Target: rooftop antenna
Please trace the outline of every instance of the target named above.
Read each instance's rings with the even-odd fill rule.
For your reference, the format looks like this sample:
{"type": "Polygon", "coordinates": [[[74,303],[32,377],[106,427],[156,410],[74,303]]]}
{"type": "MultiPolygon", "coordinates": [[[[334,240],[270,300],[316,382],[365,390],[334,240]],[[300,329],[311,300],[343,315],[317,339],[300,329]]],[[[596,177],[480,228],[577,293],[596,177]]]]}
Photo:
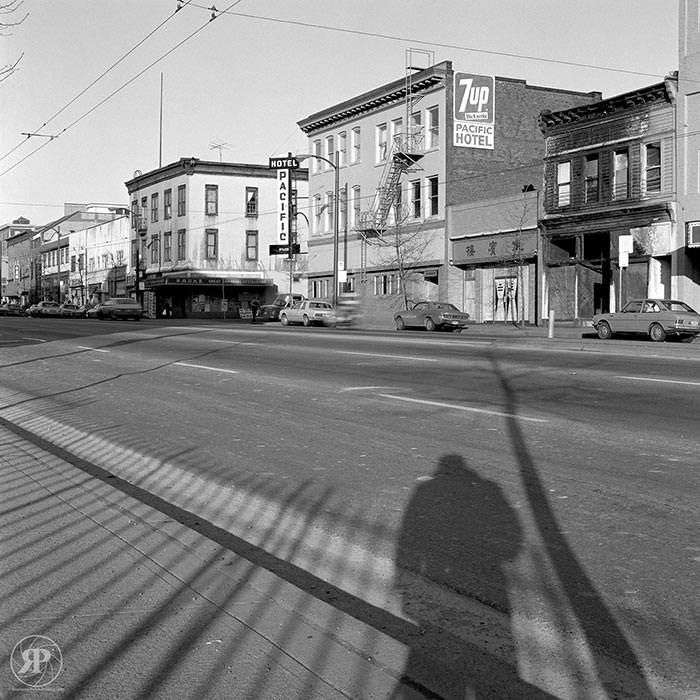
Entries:
{"type": "Polygon", "coordinates": [[[228,143],[220,139],[215,140],[210,142],[209,145],[210,150],[219,150],[220,162],[222,162],[222,151],[229,148],[231,144],[228,143]]]}

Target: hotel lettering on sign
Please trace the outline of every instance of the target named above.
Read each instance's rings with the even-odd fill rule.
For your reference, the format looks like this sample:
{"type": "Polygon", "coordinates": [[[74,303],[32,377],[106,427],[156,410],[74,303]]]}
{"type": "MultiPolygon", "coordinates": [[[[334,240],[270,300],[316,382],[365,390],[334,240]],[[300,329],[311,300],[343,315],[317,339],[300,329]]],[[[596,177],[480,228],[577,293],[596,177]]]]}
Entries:
{"type": "Polygon", "coordinates": [[[454,121],[453,146],[494,150],[495,115],[495,80],[493,76],[484,76],[455,72],[454,83],[454,121]]]}
{"type": "Polygon", "coordinates": [[[291,169],[277,169],[278,196],[278,241],[281,245],[289,243],[290,220],[291,179],[291,169]]]}

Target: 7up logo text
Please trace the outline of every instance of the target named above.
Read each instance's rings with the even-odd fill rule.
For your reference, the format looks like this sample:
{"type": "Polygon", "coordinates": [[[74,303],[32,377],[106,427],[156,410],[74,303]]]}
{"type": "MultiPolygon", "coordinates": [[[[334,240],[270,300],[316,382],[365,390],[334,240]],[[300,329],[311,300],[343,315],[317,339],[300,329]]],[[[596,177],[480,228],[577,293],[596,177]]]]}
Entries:
{"type": "Polygon", "coordinates": [[[454,119],[461,121],[493,122],[494,116],[494,78],[490,76],[482,76],[456,72],[455,77],[454,101],[455,109],[454,119]]]}

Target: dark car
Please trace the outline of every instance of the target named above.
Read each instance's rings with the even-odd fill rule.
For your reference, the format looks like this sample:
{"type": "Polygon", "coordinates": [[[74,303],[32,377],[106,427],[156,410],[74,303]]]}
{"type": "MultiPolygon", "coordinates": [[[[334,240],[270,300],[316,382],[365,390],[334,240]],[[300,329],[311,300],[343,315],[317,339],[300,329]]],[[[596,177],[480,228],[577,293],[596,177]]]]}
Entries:
{"type": "Polygon", "coordinates": [[[700,332],[700,314],[683,302],[669,299],[636,299],[628,302],[619,312],[596,314],[593,319],[593,325],[601,339],[610,339],[615,334],[633,334],[646,335],[656,342],[661,342],[670,337],[686,342],[691,342],[700,332]]]}
{"type": "Polygon", "coordinates": [[[259,318],[266,320],[279,320],[281,309],[290,308],[294,303],[307,300],[305,296],[300,294],[278,294],[271,304],[263,305],[260,309],[259,318]]]}
{"type": "Polygon", "coordinates": [[[468,324],[469,314],[461,311],[451,303],[443,302],[423,301],[415,304],[411,310],[397,312],[394,316],[397,330],[404,330],[408,328],[424,328],[429,331],[444,330],[461,331],[468,324]]]}
{"type": "Polygon", "coordinates": [[[9,316],[25,316],[25,309],[20,304],[11,302],[4,304],[0,305],[0,315],[9,316]]]}
{"type": "Polygon", "coordinates": [[[140,321],[143,313],[141,304],[136,299],[129,297],[113,297],[102,302],[95,307],[95,315],[100,319],[132,319],[136,321],[140,321]]]}

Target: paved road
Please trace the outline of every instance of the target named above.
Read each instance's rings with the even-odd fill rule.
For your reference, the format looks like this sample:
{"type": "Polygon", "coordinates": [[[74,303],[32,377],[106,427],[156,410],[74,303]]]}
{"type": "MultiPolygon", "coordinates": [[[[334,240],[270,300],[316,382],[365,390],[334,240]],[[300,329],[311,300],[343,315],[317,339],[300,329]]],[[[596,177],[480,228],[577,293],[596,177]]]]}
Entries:
{"type": "MultiPolygon", "coordinates": [[[[487,329],[456,335],[365,333],[206,324],[97,324],[84,332],[86,322],[40,321],[46,336],[3,351],[0,416],[236,536],[250,548],[244,555],[316,598],[406,646],[405,674],[445,697],[463,697],[468,685],[478,696],[497,677],[510,696],[534,697],[536,687],[555,697],[694,697],[700,690],[695,658],[698,495],[696,417],[700,404],[700,354],[695,346],[583,340],[579,331],[554,343],[534,334],[504,337],[487,329]]],[[[19,319],[15,334],[25,333],[27,320],[19,319]]]]}

